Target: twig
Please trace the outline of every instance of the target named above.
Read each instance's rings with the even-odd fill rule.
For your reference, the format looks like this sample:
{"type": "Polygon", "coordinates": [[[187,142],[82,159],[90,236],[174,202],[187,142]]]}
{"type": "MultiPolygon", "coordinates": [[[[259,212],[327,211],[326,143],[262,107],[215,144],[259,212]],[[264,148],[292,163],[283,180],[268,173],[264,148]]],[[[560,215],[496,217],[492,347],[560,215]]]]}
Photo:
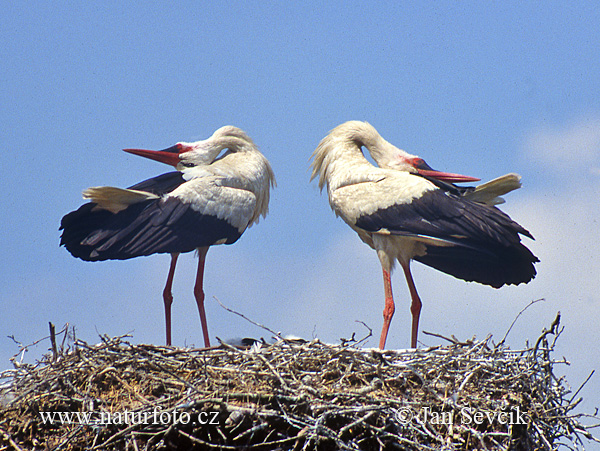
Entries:
{"type": "Polygon", "coordinates": [[[595,373],[595,370],[592,370],[591,372],[585,380],[580,386],[570,399],[570,400],[567,402],[572,403],[575,398],[595,373]]]}
{"type": "Polygon", "coordinates": [[[51,322],[49,322],[50,339],[51,343],[52,357],[52,361],[56,361],[58,358],[57,346],[56,343],[55,328],[54,324],[51,322]]]}
{"type": "Polygon", "coordinates": [[[454,337],[449,338],[437,333],[427,332],[429,331],[423,331],[423,334],[427,335],[432,336],[443,339],[453,344],[459,344],[460,342],[459,340],[454,337]]]}
{"type": "Polygon", "coordinates": [[[284,339],[279,332],[275,332],[269,328],[265,326],[250,319],[244,315],[226,306],[215,296],[212,297],[217,301],[219,305],[227,311],[234,314],[239,316],[254,325],[265,330],[282,340],[284,339]]]}
{"type": "Polygon", "coordinates": [[[364,337],[358,341],[357,341],[355,345],[357,346],[364,342],[373,335],[372,330],[365,322],[358,320],[354,321],[356,322],[363,325],[368,331],[368,334],[364,337]]]}
{"type": "Polygon", "coordinates": [[[499,343],[498,346],[502,346],[507,338],[513,327],[521,315],[530,307],[535,304],[539,302],[545,302],[545,298],[538,298],[540,299],[533,300],[528,303],[517,315],[512,322],[510,326],[502,339],[499,343]]]}
{"type": "Polygon", "coordinates": [[[560,319],[561,317],[560,310],[557,314],[550,327],[550,329],[544,329],[542,333],[538,338],[533,349],[533,356],[536,357],[537,355],[537,351],[541,342],[545,339],[547,335],[556,333],[556,330],[560,323],[560,319]]]}
{"type": "Polygon", "coordinates": [[[23,449],[16,443],[15,443],[10,434],[9,435],[6,431],[1,428],[0,427],[0,432],[2,435],[16,451],[23,451],[23,449]]]}

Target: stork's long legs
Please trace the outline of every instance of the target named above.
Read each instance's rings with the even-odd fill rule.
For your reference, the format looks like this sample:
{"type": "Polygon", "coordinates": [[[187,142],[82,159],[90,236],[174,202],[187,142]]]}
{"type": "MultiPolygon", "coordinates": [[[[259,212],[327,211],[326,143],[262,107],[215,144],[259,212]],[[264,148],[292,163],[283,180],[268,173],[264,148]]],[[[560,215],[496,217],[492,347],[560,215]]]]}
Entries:
{"type": "Polygon", "coordinates": [[[163,296],[165,311],[166,333],[166,342],[167,346],[171,346],[171,307],[173,300],[172,290],[172,286],[175,268],[179,253],[172,253],[171,256],[171,260],[170,267],[165,287],[163,291],[163,296]]]}
{"type": "MultiPolygon", "coordinates": [[[[407,282],[412,300],[410,308],[412,315],[411,348],[417,348],[417,342],[419,318],[422,304],[416,289],[410,270],[410,261],[407,263],[401,263],[407,282]]],[[[395,311],[395,307],[392,292],[390,271],[383,269],[385,297],[385,305],[383,313],[384,321],[379,344],[380,349],[384,350],[390,324],[395,311]]]]}
{"type": "Polygon", "coordinates": [[[385,306],[383,312],[384,321],[379,344],[379,349],[384,349],[391,320],[394,314],[395,308],[392,292],[390,271],[383,269],[384,286],[385,294],[385,306]]]}
{"type": "Polygon", "coordinates": [[[400,263],[404,271],[406,279],[409,289],[412,301],[410,310],[412,314],[412,322],[411,345],[412,349],[417,347],[418,326],[421,308],[422,304],[416,289],[412,275],[410,271],[410,261],[406,263],[400,263]]]}
{"type": "MultiPolygon", "coordinates": [[[[210,346],[206,316],[204,306],[203,277],[205,260],[209,247],[198,248],[198,255],[199,259],[198,268],[194,290],[194,294],[199,311],[205,346],[210,346]]],[[[172,287],[175,269],[179,253],[172,253],[170,267],[165,287],[163,291],[163,296],[165,311],[166,333],[166,345],[171,346],[171,307],[173,302],[172,287]]]]}
{"type": "Polygon", "coordinates": [[[209,247],[202,247],[197,249],[199,258],[197,275],[194,290],[194,294],[196,299],[202,327],[205,347],[209,347],[210,343],[207,323],[204,305],[204,300],[205,296],[203,290],[203,279],[205,260],[209,247]]]}

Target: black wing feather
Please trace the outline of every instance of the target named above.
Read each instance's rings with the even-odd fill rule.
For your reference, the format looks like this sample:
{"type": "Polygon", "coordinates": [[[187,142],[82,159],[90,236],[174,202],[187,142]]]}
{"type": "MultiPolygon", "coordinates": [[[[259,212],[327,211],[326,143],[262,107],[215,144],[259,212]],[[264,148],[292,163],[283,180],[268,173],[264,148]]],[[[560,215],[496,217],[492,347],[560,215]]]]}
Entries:
{"type": "Polygon", "coordinates": [[[360,216],[356,223],[358,227],[370,232],[386,229],[392,234],[438,238],[454,244],[453,246],[436,246],[430,242],[426,243],[427,253],[423,256],[414,256],[415,260],[464,280],[477,282],[497,287],[507,284],[517,284],[530,281],[536,274],[534,263],[540,261],[521,243],[520,234],[533,238],[529,232],[497,208],[473,202],[448,192],[433,190],[407,204],[396,204],[367,215],[360,216]]]}
{"type": "Polygon", "coordinates": [[[226,244],[234,243],[241,236],[241,232],[226,221],[213,216],[200,213],[192,209],[190,204],[186,204],[173,196],[162,199],[153,199],[130,205],[127,209],[115,213],[97,208],[95,203],[88,203],[63,217],[60,229],[64,231],[61,236],[61,242],[73,256],[89,261],[116,259],[122,260],[157,253],[189,252],[199,247],[209,246],[222,241],[226,244]]]}
{"type": "Polygon", "coordinates": [[[186,182],[181,172],[177,171],[173,171],[138,183],[128,188],[129,189],[148,192],[160,196],[169,193],[182,184],[186,182]]]}

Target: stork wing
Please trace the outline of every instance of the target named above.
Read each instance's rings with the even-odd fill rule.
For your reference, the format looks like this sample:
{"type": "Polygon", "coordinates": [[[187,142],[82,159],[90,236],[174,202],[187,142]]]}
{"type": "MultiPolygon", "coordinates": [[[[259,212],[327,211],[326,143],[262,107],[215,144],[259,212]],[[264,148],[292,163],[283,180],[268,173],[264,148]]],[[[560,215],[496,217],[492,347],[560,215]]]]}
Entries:
{"type": "Polygon", "coordinates": [[[372,213],[361,215],[356,222],[356,226],[364,230],[376,233],[380,231],[388,232],[392,234],[420,236],[443,239],[452,242],[492,242],[505,247],[520,242],[519,233],[532,238],[531,234],[499,209],[482,204],[438,190],[433,190],[425,193],[420,198],[413,198],[409,203],[395,203],[388,207],[378,209],[372,213]]]}
{"type": "Polygon", "coordinates": [[[501,196],[517,189],[521,188],[521,179],[520,175],[513,173],[509,173],[477,186],[471,191],[465,192],[464,197],[472,201],[489,205],[497,205],[505,202],[501,196]]]}
{"type": "Polygon", "coordinates": [[[432,177],[419,175],[432,183],[442,190],[453,194],[461,196],[472,201],[489,205],[497,205],[506,202],[501,196],[517,189],[521,188],[520,175],[513,173],[509,173],[477,186],[460,186],[447,182],[441,181],[432,177]]]}
{"type": "MultiPolygon", "coordinates": [[[[495,207],[471,201],[463,197],[417,182],[410,186],[404,184],[393,190],[394,182],[390,180],[379,183],[367,183],[342,188],[332,195],[332,206],[349,224],[366,232],[410,237],[425,244],[426,255],[415,255],[414,259],[447,273],[469,281],[476,281],[498,287],[506,283],[515,284],[531,280],[536,273],[533,263],[539,261],[520,241],[520,235],[531,237],[529,232],[495,207]],[[349,208],[352,199],[356,200],[349,208]]],[[[404,182],[417,180],[404,177],[404,182]]]]}
{"type": "Polygon", "coordinates": [[[231,244],[241,236],[252,214],[256,201],[255,197],[251,192],[210,184],[198,186],[186,197],[182,186],[172,194],[162,198],[150,199],[132,204],[117,213],[97,208],[95,203],[89,203],[66,215],[61,222],[62,235],[61,242],[74,256],[90,261],[113,259],[127,259],[139,256],[160,253],[188,252],[197,248],[217,244],[231,244]]]}
{"type": "Polygon", "coordinates": [[[127,189],[148,192],[160,196],[171,192],[182,184],[186,182],[181,172],[177,171],[166,173],[156,177],[154,177],[136,184],[127,189]]]}
{"type": "Polygon", "coordinates": [[[113,213],[117,213],[125,209],[130,205],[152,199],[157,199],[162,195],[170,192],[185,182],[185,180],[180,172],[171,172],[147,180],[139,183],[127,189],[107,186],[93,187],[87,189],[83,191],[83,195],[84,199],[89,199],[96,204],[95,209],[101,209],[108,210],[113,213]]]}

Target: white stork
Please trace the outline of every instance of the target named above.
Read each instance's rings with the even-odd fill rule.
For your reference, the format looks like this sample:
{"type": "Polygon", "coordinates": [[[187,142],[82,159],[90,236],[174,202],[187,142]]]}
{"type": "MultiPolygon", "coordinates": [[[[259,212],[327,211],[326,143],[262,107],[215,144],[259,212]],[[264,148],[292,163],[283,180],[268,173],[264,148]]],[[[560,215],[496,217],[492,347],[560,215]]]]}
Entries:
{"type": "Polygon", "coordinates": [[[422,159],[401,150],[384,140],[372,126],[365,122],[349,121],[333,129],[320,143],[313,155],[311,180],[318,177],[321,190],[326,183],[331,207],[359,236],[367,244],[376,250],[383,270],[385,298],[384,319],[379,345],[382,350],[385,346],[390,323],[395,310],[391,284],[391,272],[397,259],[402,267],[410,290],[412,321],[411,346],[416,348],[421,304],[410,270],[410,263],[413,259],[463,280],[474,281],[497,288],[507,284],[527,283],[537,275],[533,264],[539,260],[521,243],[520,234],[533,238],[530,233],[493,205],[503,202],[499,196],[520,187],[519,175],[509,174],[475,188],[459,188],[450,182],[472,182],[480,179],[433,170],[422,159]],[[373,166],[362,153],[362,147],[366,148],[380,167],[373,166]]]}
{"type": "Polygon", "coordinates": [[[160,253],[171,253],[171,261],[163,296],[165,311],[167,345],[171,345],[171,306],[173,299],[171,290],[176,262],[180,253],[197,249],[199,260],[194,293],[200,315],[205,346],[210,346],[204,303],[203,280],[205,258],[210,245],[231,244],[237,241],[246,228],[259,221],[260,216],[265,216],[268,210],[270,188],[275,184],[274,174],[268,161],[245,132],[233,126],[226,126],[219,129],[208,139],[192,143],[181,142],[169,148],[159,151],[123,149],[127,152],[156,160],[176,167],[177,171],[165,173],[125,189],[110,187],[94,187],[83,191],[83,197],[92,201],[63,217],[61,223],[61,242],[72,255],[87,261],[120,260],[160,253]]]}

